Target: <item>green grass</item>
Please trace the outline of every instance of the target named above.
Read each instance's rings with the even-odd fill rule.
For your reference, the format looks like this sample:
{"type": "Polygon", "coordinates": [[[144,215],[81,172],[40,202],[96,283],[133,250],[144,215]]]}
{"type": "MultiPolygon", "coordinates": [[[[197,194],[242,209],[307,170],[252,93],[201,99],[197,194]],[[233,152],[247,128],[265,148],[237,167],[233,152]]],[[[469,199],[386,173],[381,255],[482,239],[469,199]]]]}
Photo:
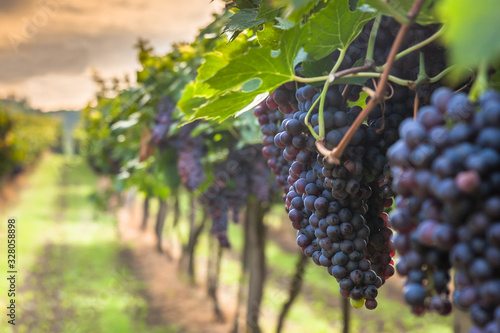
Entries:
{"type": "MultiPolygon", "coordinates": [[[[177,332],[178,327],[148,327],[146,320],[148,305],[144,297],[145,286],[132,274],[126,263],[128,248],[117,240],[116,220],[112,215],[96,212],[88,197],[96,189],[97,179],[78,156],[69,158],[57,155],[51,155],[42,160],[36,170],[29,178],[29,187],[23,193],[18,203],[7,211],[0,214],[0,218],[15,217],[18,225],[18,288],[21,292],[16,295],[18,332],[43,333],[55,331],[68,332],[106,332],[115,333],[142,332],[146,333],[177,332]]],[[[0,325],[0,332],[14,332],[3,316],[0,325]]],[[[6,228],[2,228],[0,235],[1,243],[5,244],[6,228]]],[[[5,280],[1,278],[0,289],[7,290],[5,280]]],[[[4,308],[6,297],[0,297],[0,307],[4,308]]],[[[0,265],[2,273],[6,270],[4,259],[0,265]]]]}

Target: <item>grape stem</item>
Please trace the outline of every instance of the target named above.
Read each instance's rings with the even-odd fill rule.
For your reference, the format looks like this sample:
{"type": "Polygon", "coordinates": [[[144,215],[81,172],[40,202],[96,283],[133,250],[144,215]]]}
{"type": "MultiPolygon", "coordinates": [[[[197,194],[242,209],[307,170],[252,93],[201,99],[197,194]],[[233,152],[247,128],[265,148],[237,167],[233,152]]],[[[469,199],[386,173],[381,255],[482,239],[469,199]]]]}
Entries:
{"type": "MultiPolygon", "coordinates": [[[[409,86],[420,83],[426,82],[430,83],[434,83],[440,80],[454,69],[455,69],[456,65],[453,65],[443,70],[441,73],[440,73],[433,77],[426,76],[423,80],[418,78],[415,81],[402,79],[392,75],[388,75],[388,80],[402,86],[409,86]]],[[[378,78],[382,77],[383,73],[371,72],[362,72],[350,71],[354,73],[340,76],[344,78],[366,77],[369,78],[378,78]]],[[[344,71],[336,73],[335,77],[339,77],[344,71]]],[[[361,68],[360,66],[355,68],[351,68],[350,70],[361,68]]]]}
{"type": "Polygon", "coordinates": [[[372,98],[375,96],[375,91],[367,87],[363,87],[362,90],[365,92],[372,98]]]}
{"type": "Polygon", "coordinates": [[[472,100],[476,101],[480,95],[485,92],[488,88],[488,67],[486,62],[482,61],[479,65],[478,67],[476,80],[475,81],[471,88],[471,90],[469,94],[472,100]]]}
{"type": "MultiPolygon", "coordinates": [[[[363,66],[351,68],[344,70],[338,72],[333,75],[309,78],[295,77],[294,80],[298,82],[308,83],[317,82],[321,81],[328,80],[330,84],[334,82],[337,78],[355,78],[359,77],[372,78],[379,78],[384,74],[377,72],[365,72],[373,67],[372,63],[363,66]]],[[[423,82],[433,83],[440,80],[454,69],[455,69],[456,65],[452,65],[441,72],[434,77],[428,78],[423,82]]],[[[402,86],[408,86],[415,83],[415,81],[403,79],[397,77],[392,75],[388,75],[388,80],[402,86]]]]}
{"type": "MultiPolygon", "coordinates": [[[[302,77],[294,76],[293,80],[304,83],[310,83],[319,82],[323,81],[328,80],[330,84],[337,78],[345,77],[349,75],[354,74],[365,71],[371,70],[373,67],[373,63],[368,63],[364,65],[357,67],[349,68],[335,73],[331,73],[327,76],[322,76],[307,78],[302,77]]],[[[379,75],[379,73],[368,72],[362,77],[371,77],[368,75],[379,75]]]]}
{"type": "Polygon", "coordinates": [[[311,83],[323,81],[328,80],[329,76],[320,76],[307,78],[303,77],[295,76],[294,74],[293,79],[295,81],[305,83],[311,83]]]}
{"type": "MultiPolygon", "coordinates": [[[[348,74],[341,77],[344,78],[354,78],[359,77],[374,78],[378,78],[382,77],[383,73],[371,72],[357,72],[359,73],[348,74]]],[[[402,86],[407,86],[413,81],[399,78],[392,75],[388,75],[388,80],[402,86]]]]}
{"type": "Polygon", "coordinates": [[[456,65],[453,65],[445,69],[440,73],[435,76],[428,79],[427,81],[430,83],[434,83],[440,80],[454,69],[455,69],[456,65]]]}
{"type": "Polygon", "coordinates": [[[419,105],[419,98],[418,91],[415,91],[414,104],[414,114],[413,116],[414,120],[417,120],[417,116],[419,105]]]}
{"type": "MultiPolygon", "coordinates": [[[[414,22],[406,15],[406,16],[395,8],[390,4],[390,0],[377,0],[380,6],[384,7],[401,25],[412,25],[410,24],[414,22]]],[[[394,2],[392,3],[396,2],[398,1],[392,1],[394,2]]],[[[396,6],[398,5],[397,3],[396,6]]]]}
{"type": "Polygon", "coordinates": [[[342,93],[342,104],[345,104],[352,90],[352,85],[348,84],[347,83],[342,93]]]}
{"type": "Polygon", "coordinates": [[[236,132],[232,126],[228,128],[228,130],[234,137],[237,141],[243,141],[241,137],[237,131],[236,132]]]}
{"type": "Polygon", "coordinates": [[[330,151],[324,146],[323,140],[316,141],[317,150],[326,157],[328,162],[331,163],[340,164],[340,159],[344,151],[355,133],[366,118],[376,105],[383,101],[386,87],[389,77],[389,73],[395,60],[396,56],[405,36],[408,32],[412,23],[415,21],[425,0],[415,0],[407,15],[407,20],[402,25],[399,30],[395,40],[392,46],[384,69],[377,87],[373,98],[368,103],[355,120],[337,147],[330,151]]]}
{"type": "Polygon", "coordinates": [[[316,140],[320,140],[321,138],[314,130],[313,126],[310,124],[309,119],[311,113],[314,108],[320,100],[320,98],[317,98],[311,106],[307,113],[304,121],[306,126],[309,128],[311,134],[316,140]]]}
{"type": "MultiPolygon", "coordinates": [[[[317,140],[321,139],[325,137],[325,130],[323,114],[326,95],[327,90],[330,83],[329,80],[325,80],[324,86],[320,96],[311,106],[306,115],[305,119],[305,123],[308,128],[315,139],[317,140]],[[316,133],[313,128],[309,122],[309,117],[312,111],[318,102],[320,102],[318,119],[319,123],[319,133],[316,133]]],[[[341,64],[345,56],[347,47],[341,49],[340,54],[336,62],[329,75],[329,77],[337,71],[341,64]]]]}
{"type": "Polygon", "coordinates": [[[381,22],[382,16],[383,15],[378,15],[374,21],[370,34],[369,40],[368,42],[366,55],[365,64],[369,63],[372,64],[374,63],[374,59],[373,55],[374,51],[375,43],[379,27],[381,22]]]}
{"type": "MultiPolygon", "coordinates": [[[[371,70],[373,67],[373,63],[369,62],[368,63],[364,65],[359,67],[355,67],[343,70],[336,73],[331,73],[328,77],[328,81],[330,84],[334,82],[336,78],[355,77],[355,74],[359,74],[363,72],[364,71],[371,70]]],[[[364,74],[379,74],[377,73],[367,72],[364,74]]],[[[368,76],[364,75],[366,76],[364,77],[370,77],[368,76]]]]}
{"type": "Polygon", "coordinates": [[[326,96],[327,91],[330,84],[330,77],[335,77],[335,74],[338,69],[343,61],[347,50],[347,46],[340,50],[341,51],[338,58],[336,62],[329,75],[329,79],[325,81],[322,92],[320,97],[319,116],[319,134],[320,138],[325,138],[325,130],[323,114],[326,96]]]}
{"type": "Polygon", "coordinates": [[[419,57],[419,74],[415,83],[417,85],[425,81],[429,78],[426,72],[425,57],[424,53],[422,52],[420,52],[419,57]]]}

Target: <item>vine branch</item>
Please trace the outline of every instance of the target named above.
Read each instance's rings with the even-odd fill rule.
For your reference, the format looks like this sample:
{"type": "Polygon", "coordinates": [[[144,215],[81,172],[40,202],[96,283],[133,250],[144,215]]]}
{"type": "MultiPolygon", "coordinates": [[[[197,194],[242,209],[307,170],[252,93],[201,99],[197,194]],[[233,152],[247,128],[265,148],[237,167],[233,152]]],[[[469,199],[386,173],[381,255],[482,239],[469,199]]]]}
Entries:
{"type": "Polygon", "coordinates": [[[360,74],[364,71],[367,71],[373,68],[373,63],[369,63],[362,66],[356,67],[351,68],[340,71],[336,73],[331,73],[328,77],[328,81],[331,85],[335,79],[343,77],[344,78],[353,77],[369,77],[372,75],[379,75],[379,73],[366,72],[365,75],[358,75],[356,76],[356,74],[360,74]]]}
{"type": "Polygon", "coordinates": [[[378,15],[375,20],[372,27],[369,38],[366,55],[365,64],[369,62],[374,64],[374,59],[373,55],[374,51],[375,43],[379,27],[381,22],[382,16],[383,15],[378,15]]]}
{"type": "MultiPolygon", "coordinates": [[[[370,72],[359,72],[351,74],[343,75],[342,78],[360,78],[364,77],[369,78],[381,78],[383,74],[384,73],[370,72]]],[[[388,75],[388,80],[402,86],[408,86],[414,81],[402,79],[392,75],[388,75]]]]}
{"type": "MultiPolygon", "coordinates": [[[[410,86],[413,84],[421,83],[425,82],[434,83],[440,80],[445,76],[451,72],[457,66],[452,65],[433,77],[427,77],[424,79],[417,81],[410,80],[402,79],[392,75],[388,75],[388,80],[402,86],[410,86]]],[[[361,69],[361,67],[357,67],[349,69],[352,74],[342,75],[340,74],[345,71],[336,73],[339,74],[334,77],[351,78],[361,77],[374,78],[379,78],[384,74],[375,72],[358,72],[354,70],[361,69]]]]}

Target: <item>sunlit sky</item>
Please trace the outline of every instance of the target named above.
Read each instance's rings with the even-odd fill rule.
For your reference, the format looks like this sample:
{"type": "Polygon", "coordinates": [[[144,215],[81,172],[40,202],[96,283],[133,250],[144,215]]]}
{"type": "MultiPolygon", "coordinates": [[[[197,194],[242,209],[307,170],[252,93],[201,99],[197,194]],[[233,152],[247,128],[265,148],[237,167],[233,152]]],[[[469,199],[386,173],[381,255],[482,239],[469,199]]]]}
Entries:
{"type": "Polygon", "coordinates": [[[139,37],[149,40],[157,53],[167,52],[173,42],[192,41],[198,30],[210,22],[212,18],[212,13],[220,11],[224,5],[223,1],[197,0],[88,0],[84,1],[70,0],[0,0],[0,98],[12,94],[27,98],[32,106],[46,111],[61,109],[80,109],[90,101],[96,91],[96,87],[91,78],[92,69],[97,70],[105,79],[114,76],[123,77],[126,73],[134,81],[134,73],[139,67],[133,46],[139,37]]]}

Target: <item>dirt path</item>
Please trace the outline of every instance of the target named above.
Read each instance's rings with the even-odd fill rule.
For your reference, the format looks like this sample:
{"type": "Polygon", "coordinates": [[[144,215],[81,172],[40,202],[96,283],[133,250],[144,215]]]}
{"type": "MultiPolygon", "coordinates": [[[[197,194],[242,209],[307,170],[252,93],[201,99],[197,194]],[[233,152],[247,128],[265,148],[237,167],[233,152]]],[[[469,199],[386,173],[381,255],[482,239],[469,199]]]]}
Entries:
{"type": "Polygon", "coordinates": [[[229,310],[234,308],[234,298],[231,299],[231,295],[225,295],[221,293],[221,306],[226,319],[224,323],[218,323],[214,314],[211,301],[207,296],[204,283],[200,283],[196,286],[191,285],[178,274],[178,253],[169,252],[173,259],[169,259],[167,255],[158,253],[155,249],[155,237],[151,227],[144,231],[140,231],[140,207],[134,205],[132,209],[128,208],[121,208],[118,212],[118,229],[121,240],[132,245],[130,253],[130,266],[146,285],[146,298],[149,304],[149,312],[147,318],[148,323],[164,322],[180,326],[178,332],[191,333],[208,333],[231,332],[234,314],[229,310]]]}

